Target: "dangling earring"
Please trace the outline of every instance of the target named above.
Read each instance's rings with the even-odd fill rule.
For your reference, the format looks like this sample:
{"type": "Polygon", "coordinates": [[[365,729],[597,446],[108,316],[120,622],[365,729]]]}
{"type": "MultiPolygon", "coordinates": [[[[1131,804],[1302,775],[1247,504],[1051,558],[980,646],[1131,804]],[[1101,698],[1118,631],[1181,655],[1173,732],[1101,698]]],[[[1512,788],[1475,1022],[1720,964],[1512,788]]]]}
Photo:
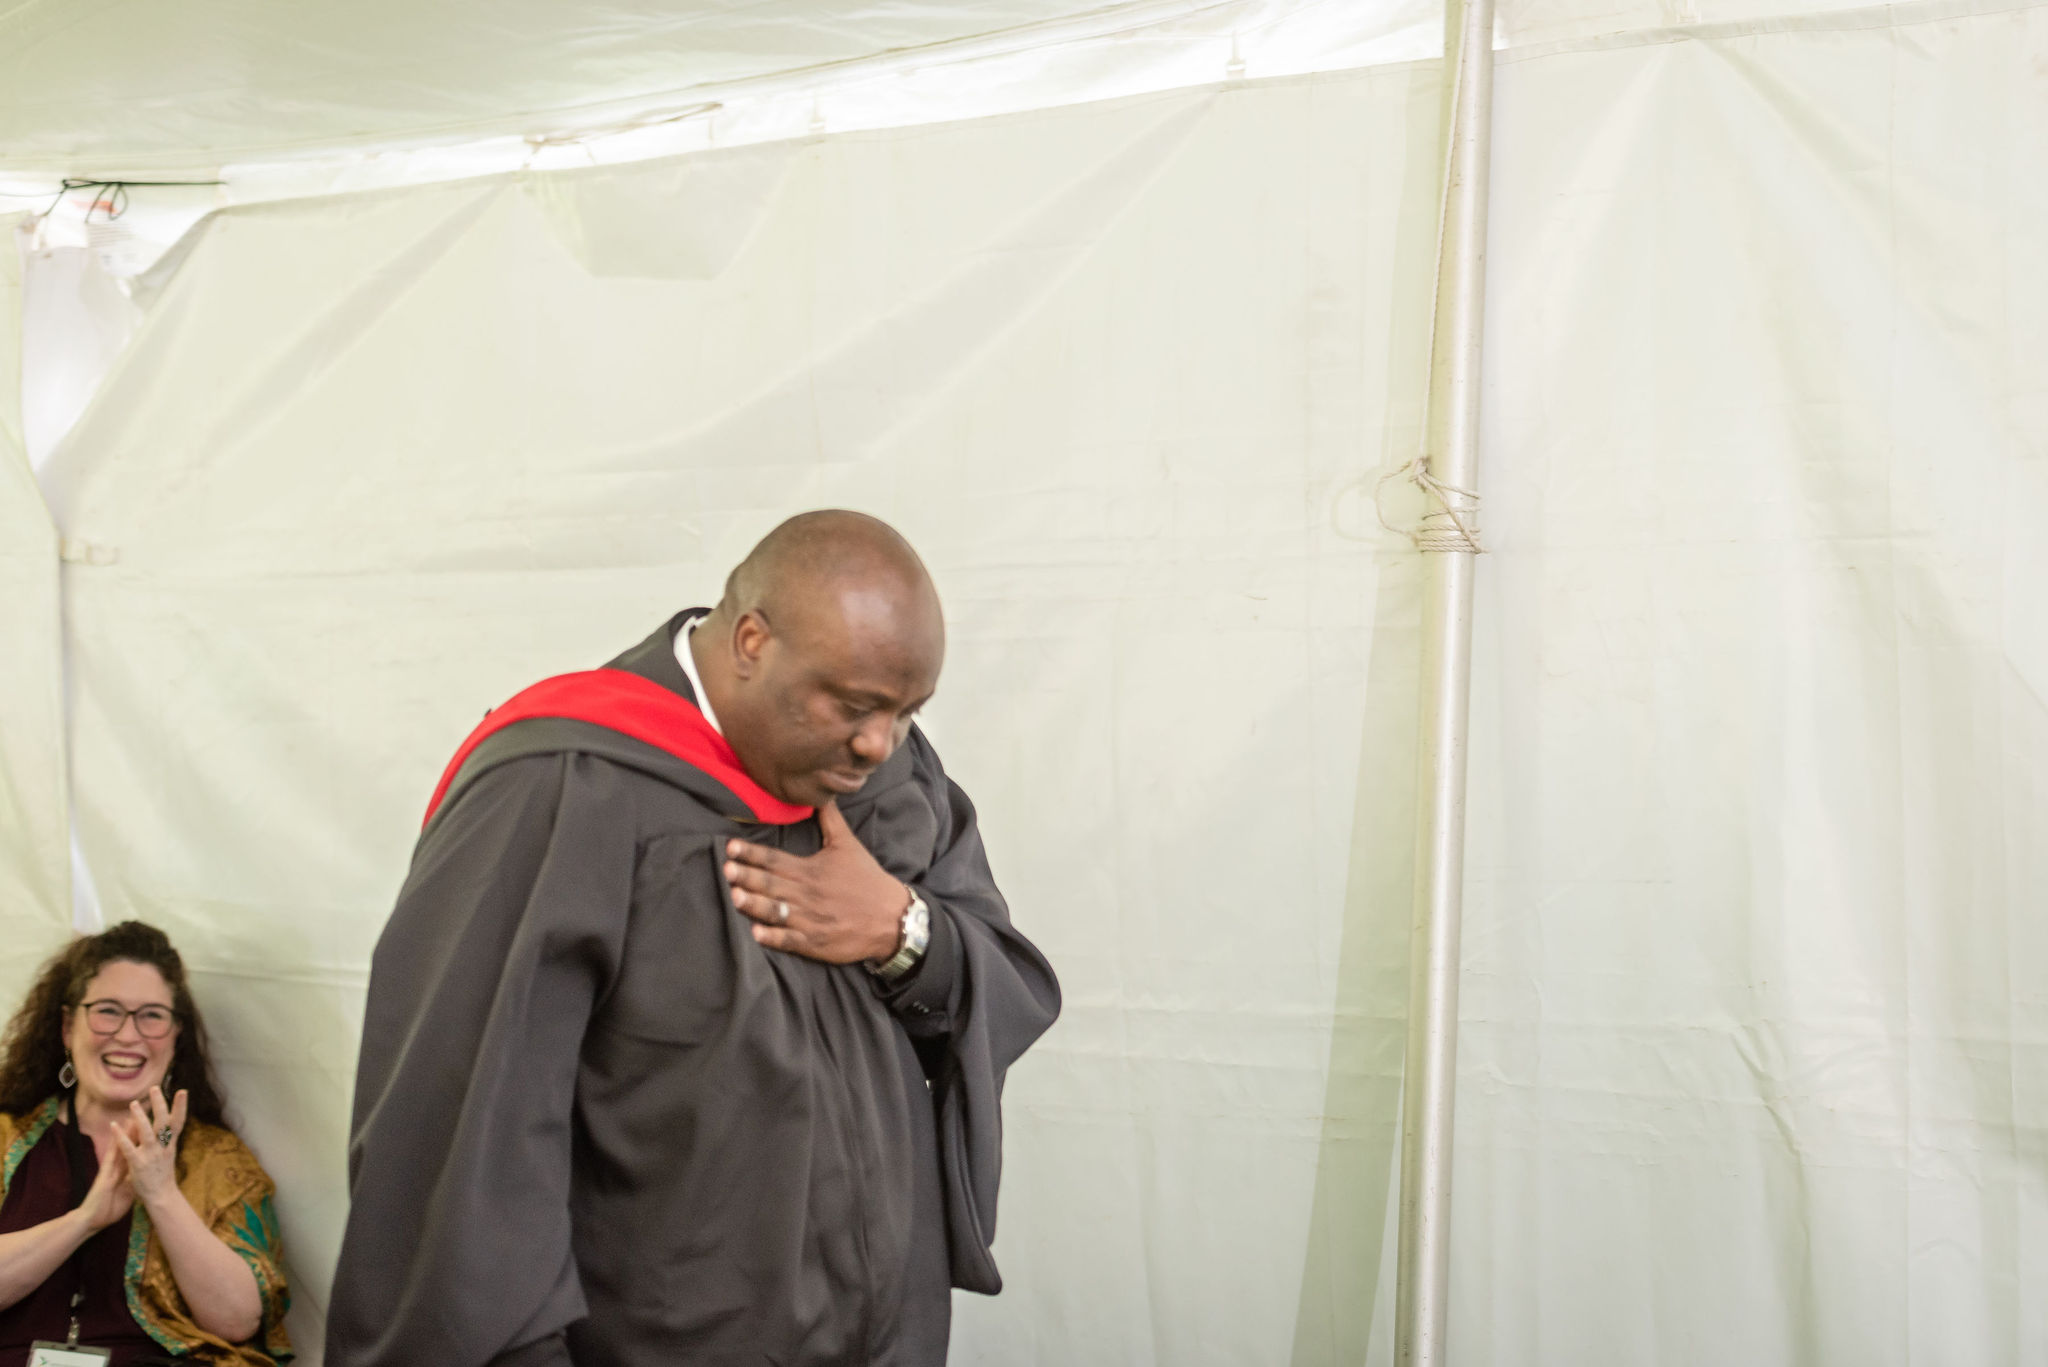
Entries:
{"type": "Polygon", "coordinates": [[[63,1089],[69,1090],[75,1087],[77,1082],[77,1073],[68,1055],[58,1074],[60,1085],[63,1089]]]}

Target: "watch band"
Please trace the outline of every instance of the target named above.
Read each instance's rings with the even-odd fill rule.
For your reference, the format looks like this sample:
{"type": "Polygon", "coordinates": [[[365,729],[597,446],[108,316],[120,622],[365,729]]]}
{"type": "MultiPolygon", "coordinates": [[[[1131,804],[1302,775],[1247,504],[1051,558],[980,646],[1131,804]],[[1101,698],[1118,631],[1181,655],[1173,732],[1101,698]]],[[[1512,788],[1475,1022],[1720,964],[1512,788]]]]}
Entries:
{"type": "Polygon", "coordinates": [[[920,962],[928,947],[930,936],[930,915],[928,905],[912,887],[909,891],[910,901],[902,915],[899,947],[891,958],[878,965],[869,964],[869,971],[886,984],[892,984],[905,976],[920,962]]]}

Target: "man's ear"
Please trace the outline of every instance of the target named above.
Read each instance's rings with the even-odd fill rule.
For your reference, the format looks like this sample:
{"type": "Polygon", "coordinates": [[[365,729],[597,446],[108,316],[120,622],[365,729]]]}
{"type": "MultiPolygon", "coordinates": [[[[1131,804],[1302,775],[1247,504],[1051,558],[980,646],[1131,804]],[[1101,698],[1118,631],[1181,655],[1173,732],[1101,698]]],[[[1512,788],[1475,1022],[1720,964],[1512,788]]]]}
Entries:
{"type": "Polygon", "coordinates": [[[771,638],[771,632],[764,618],[757,612],[749,611],[741,615],[732,632],[733,662],[736,676],[750,681],[760,669],[762,657],[771,638]]]}

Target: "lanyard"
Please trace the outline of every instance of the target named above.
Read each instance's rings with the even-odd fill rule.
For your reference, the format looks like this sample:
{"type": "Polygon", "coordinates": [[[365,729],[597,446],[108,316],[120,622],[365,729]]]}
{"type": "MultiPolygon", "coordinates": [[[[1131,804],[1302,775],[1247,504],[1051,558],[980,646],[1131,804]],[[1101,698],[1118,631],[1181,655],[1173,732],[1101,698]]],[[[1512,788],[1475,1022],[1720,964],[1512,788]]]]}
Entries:
{"type": "MultiPolygon", "coordinates": [[[[80,1346],[81,1310],[84,1299],[84,1243],[66,1260],[72,1285],[67,1339],[62,1344],[39,1340],[31,1344],[28,1367],[106,1367],[112,1350],[80,1346]]],[[[70,1204],[74,1208],[85,1198],[98,1171],[97,1153],[89,1137],[76,1127],[74,1122],[64,1123],[62,1135],[70,1178],[70,1204]]]]}
{"type": "MultiPolygon", "coordinates": [[[[70,1188],[70,1204],[74,1209],[83,1201],[97,1175],[98,1155],[90,1137],[77,1127],[75,1111],[64,1133],[70,1188]]],[[[97,1232],[79,1245],[67,1260],[72,1287],[66,1347],[76,1347],[81,1329],[81,1309],[84,1299],[84,1256],[87,1245],[98,1236],[97,1232]]]]}

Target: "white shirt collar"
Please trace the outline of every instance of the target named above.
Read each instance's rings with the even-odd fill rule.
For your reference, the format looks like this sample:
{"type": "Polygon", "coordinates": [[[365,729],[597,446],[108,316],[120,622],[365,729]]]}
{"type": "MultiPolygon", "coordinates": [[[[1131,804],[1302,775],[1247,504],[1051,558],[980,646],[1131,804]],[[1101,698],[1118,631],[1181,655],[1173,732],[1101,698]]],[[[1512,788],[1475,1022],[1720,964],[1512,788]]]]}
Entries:
{"type": "Polygon", "coordinates": [[[689,619],[675,634],[673,648],[676,657],[688,680],[700,711],[712,728],[722,736],[723,732],[704,687],[689,644],[691,636],[699,625],[708,617],[708,613],[689,619]]]}

